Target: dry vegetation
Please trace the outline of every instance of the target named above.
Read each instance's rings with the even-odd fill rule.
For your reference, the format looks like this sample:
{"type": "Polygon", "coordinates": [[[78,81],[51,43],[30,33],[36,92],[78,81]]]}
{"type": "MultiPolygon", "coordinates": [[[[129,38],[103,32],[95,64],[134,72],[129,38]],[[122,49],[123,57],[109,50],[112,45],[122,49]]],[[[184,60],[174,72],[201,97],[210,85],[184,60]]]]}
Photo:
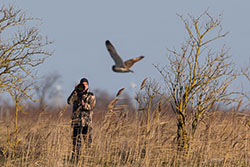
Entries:
{"type": "Polygon", "coordinates": [[[250,116],[249,112],[244,113],[236,112],[233,110],[225,112],[217,109],[210,113],[208,117],[201,124],[191,144],[188,156],[184,157],[177,152],[176,131],[177,131],[176,120],[170,109],[166,106],[161,108],[157,107],[151,111],[151,117],[149,123],[149,130],[147,130],[147,121],[143,111],[127,111],[126,106],[114,105],[113,109],[105,112],[104,117],[100,117],[101,112],[95,111],[94,119],[93,142],[92,147],[83,147],[80,161],[76,164],[70,160],[72,147],[70,120],[70,112],[69,108],[56,111],[45,111],[40,113],[32,111],[25,115],[20,115],[18,137],[19,135],[19,143],[16,148],[11,148],[12,136],[9,132],[14,128],[10,123],[13,119],[1,117],[0,134],[0,146],[1,150],[0,161],[0,166],[4,166],[8,167],[13,166],[42,166],[46,167],[75,166],[246,166],[250,166],[250,125],[249,127],[250,116]]]}
{"type": "MultiPolygon", "coordinates": [[[[227,50],[223,47],[220,52],[213,51],[209,44],[217,39],[224,38],[228,33],[222,33],[221,18],[214,18],[206,11],[197,18],[191,16],[187,19],[180,15],[189,36],[179,51],[169,49],[169,64],[164,68],[156,67],[164,79],[168,91],[164,92],[157,82],[144,80],[135,98],[138,107],[133,107],[128,95],[122,95],[123,89],[119,90],[114,99],[105,92],[100,91],[97,105],[94,112],[93,128],[93,142],[91,146],[83,146],[81,152],[80,159],[77,163],[71,160],[72,149],[71,108],[66,105],[65,108],[57,108],[49,107],[46,103],[46,96],[54,90],[53,85],[59,77],[46,78],[45,83],[34,88],[34,83],[29,81],[37,78],[30,72],[38,65],[42,64],[47,57],[52,55],[46,48],[52,43],[39,34],[38,27],[27,28],[25,25],[37,19],[28,16],[21,10],[16,10],[13,6],[7,7],[3,6],[0,10],[0,35],[4,40],[0,41],[0,93],[7,92],[12,98],[14,106],[2,105],[0,109],[0,166],[10,167],[23,166],[37,167],[104,166],[133,166],[137,167],[164,166],[211,166],[215,167],[234,166],[250,167],[250,109],[242,102],[243,96],[236,97],[234,90],[230,90],[229,84],[240,75],[228,61],[227,50]],[[34,89],[40,101],[40,106],[27,105],[27,99],[34,101],[33,97],[34,89]],[[6,38],[10,36],[9,28],[20,28],[25,28],[20,30],[11,38],[6,38]],[[238,106],[225,109],[222,102],[229,104],[238,104],[238,106]],[[246,107],[242,111],[242,103],[246,107]],[[235,97],[231,98],[232,93],[235,97]]],[[[241,73],[249,79],[248,67],[241,73]]]]}

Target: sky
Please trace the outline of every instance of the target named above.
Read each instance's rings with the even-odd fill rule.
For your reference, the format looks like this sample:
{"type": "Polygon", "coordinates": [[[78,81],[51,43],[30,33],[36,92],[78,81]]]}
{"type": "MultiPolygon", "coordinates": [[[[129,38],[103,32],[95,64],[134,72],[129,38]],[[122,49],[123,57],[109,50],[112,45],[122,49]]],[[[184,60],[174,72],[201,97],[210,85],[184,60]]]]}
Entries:
{"type": "Polygon", "coordinates": [[[159,81],[163,80],[160,74],[152,64],[162,67],[167,64],[167,49],[178,48],[185,39],[186,35],[185,29],[183,23],[177,15],[177,13],[185,17],[189,14],[196,17],[203,13],[207,8],[212,17],[222,13],[222,23],[224,31],[229,31],[229,35],[225,39],[221,41],[221,45],[226,44],[230,49],[230,54],[238,67],[242,67],[249,64],[250,51],[249,47],[250,31],[250,24],[249,20],[250,12],[250,0],[231,1],[227,0],[188,0],[178,0],[174,1],[166,0],[128,0],[124,1],[118,0],[107,0],[103,1],[91,0],[92,1],[83,0],[0,0],[0,4],[14,4],[19,8],[25,10],[27,14],[42,19],[41,29],[41,33],[47,35],[55,43],[50,47],[55,51],[54,55],[46,60],[45,63],[38,67],[39,75],[48,75],[55,72],[61,75],[60,83],[63,96],[66,99],[73,89],[75,84],[83,77],[88,78],[91,90],[99,89],[105,90],[111,94],[115,94],[119,89],[124,87],[128,94],[135,91],[132,85],[140,86],[143,79],[147,77],[159,81]],[[125,60],[142,55],[146,57],[132,67],[133,73],[115,73],[110,69],[114,63],[109,54],[105,46],[105,40],[110,40],[116,48],[121,57],[125,60]]]}

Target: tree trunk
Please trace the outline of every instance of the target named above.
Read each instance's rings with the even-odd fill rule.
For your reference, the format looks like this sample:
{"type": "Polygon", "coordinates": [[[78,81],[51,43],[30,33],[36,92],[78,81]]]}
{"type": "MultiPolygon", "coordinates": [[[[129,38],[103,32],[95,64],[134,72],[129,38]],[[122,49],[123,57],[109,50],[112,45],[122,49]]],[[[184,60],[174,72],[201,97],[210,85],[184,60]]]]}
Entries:
{"type": "Polygon", "coordinates": [[[186,128],[185,124],[185,120],[183,115],[179,115],[180,117],[179,121],[178,119],[178,122],[177,127],[178,125],[177,134],[178,150],[178,151],[182,151],[185,154],[187,154],[189,147],[189,141],[186,128]]]}

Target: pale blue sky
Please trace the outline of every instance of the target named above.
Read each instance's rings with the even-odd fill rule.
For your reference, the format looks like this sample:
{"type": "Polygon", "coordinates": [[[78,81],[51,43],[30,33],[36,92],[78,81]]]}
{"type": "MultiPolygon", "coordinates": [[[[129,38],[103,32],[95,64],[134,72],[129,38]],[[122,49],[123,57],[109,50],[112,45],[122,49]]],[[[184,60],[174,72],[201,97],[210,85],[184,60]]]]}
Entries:
{"type": "Polygon", "coordinates": [[[166,0],[106,0],[102,1],[93,0],[89,1],[85,0],[0,0],[1,3],[9,4],[15,2],[16,6],[25,10],[34,17],[38,17],[42,19],[41,32],[48,35],[50,39],[55,41],[53,48],[55,51],[54,56],[48,59],[44,64],[39,67],[39,74],[44,75],[56,71],[62,76],[62,86],[63,94],[66,98],[72,90],[75,84],[83,77],[88,77],[91,90],[98,88],[105,89],[111,94],[115,94],[118,89],[125,87],[127,91],[132,91],[131,82],[139,85],[145,77],[150,77],[154,79],[161,80],[159,72],[154,68],[152,64],[158,64],[163,67],[166,63],[167,48],[179,47],[184,40],[186,34],[182,22],[176,14],[177,13],[187,16],[189,14],[197,16],[209,8],[209,12],[213,15],[223,14],[223,20],[222,24],[225,31],[229,31],[230,33],[225,40],[221,40],[221,45],[225,44],[231,48],[230,52],[239,67],[249,64],[250,50],[249,42],[250,36],[250,24],[249,20],[250,12],[250,0],[240,0],[236,1],[232,0],[178,0],[174,1],[166,0]],[[124,60],[141,55],[146,56],[143,60],[131,68],[136,72],[124,74],[112,72],[111,67],[114,63],[106,50],[105,43],[107,39],[113,43],[124,60]]]}

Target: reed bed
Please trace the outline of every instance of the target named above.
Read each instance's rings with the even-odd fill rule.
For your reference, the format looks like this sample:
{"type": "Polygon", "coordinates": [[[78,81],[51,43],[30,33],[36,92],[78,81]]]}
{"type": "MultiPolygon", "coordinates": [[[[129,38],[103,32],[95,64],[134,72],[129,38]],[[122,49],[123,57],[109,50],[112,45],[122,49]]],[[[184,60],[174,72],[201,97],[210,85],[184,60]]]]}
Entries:
{"type": "Polygon", "coordinates": [[[205,167],[205,166],[218,167],[238,166],[246,167],[250,166],[250,128],[249,124],[250,118],[250,113],[245,113],[218,111],[213,111],[206,119],[201,122],[194,138],[190,144],[189,152],[187,156],[183,156],[177,149],[176,138],[176,121],[174,116],[163,112],[156,117],[151,116],[148,130],[142,111],[128,111],[125,107],[121,106],[111,111],[105,111],[102,118],[98,117],[98,112],[94,115],[93,130],[93,141],[91,146],[83,145],[79,161],[75,162],[71,160],[72,140],[70,117],[69,111],[60,110],[57,114],[51,114],[49,111],[43,112],[36,116],[28,114],[19,119],[18,144],[13,148],[10,147],[14,134],[10,133],[12,128],[11,120],[7,119],[1,120],[0,125],[0,166],[11,167],[37,167],[53,167],[94,166],[107,167],[124,166],[145,167],[149,166],[164,167],[194,166],[205,167]]]}

